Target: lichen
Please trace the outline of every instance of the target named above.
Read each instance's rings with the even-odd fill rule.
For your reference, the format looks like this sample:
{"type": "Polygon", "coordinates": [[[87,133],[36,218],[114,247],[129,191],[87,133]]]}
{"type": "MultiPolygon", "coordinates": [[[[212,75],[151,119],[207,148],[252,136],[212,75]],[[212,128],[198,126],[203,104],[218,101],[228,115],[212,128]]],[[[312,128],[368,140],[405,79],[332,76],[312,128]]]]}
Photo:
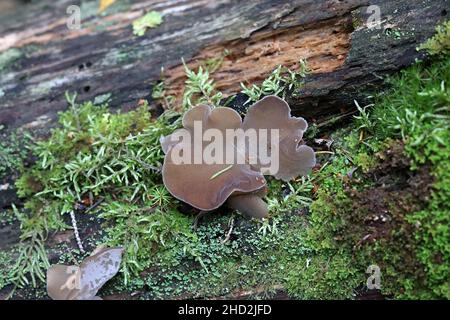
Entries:
{"type": "Polygon", "coordinates": [[[155,11],[150,11],[143,16],[137,19],[132,23],[133,29],[133,34],[137,36],[143,36],[147,30],[147,29],[154,28],[158,26],[163,22],[163,18],[161,14],[159,12],[155,11]]]}
{"type": "Polygon", "coordinates": [[[23,162],[27,157],[29,152],[27,148],[30,143],[30,138],[22,133],[14,132],[10,133],[6,131],[2,125],[0,125],[0,139],[1,137],[0,146],[0,182],[5,178],[5,174],[8,173],[12,175],[19,170],[22,166],[23,162]]]}
{"type": "Polygon", "coordinates": [[[425,50],[431,55],[438,55],[445,56],[450,54],[450,21],[448,21],[436,27],[436,35],[420,46],[419,45],[418,50],[425,50]]]}
{"type": "Polygon", "coordinates": [[[19,49],[15,48],[12,48],[0,53],[0,71],[4,71],[5,69],[10,67],[13,63],[22,57],[24,53],[19,49]]]}

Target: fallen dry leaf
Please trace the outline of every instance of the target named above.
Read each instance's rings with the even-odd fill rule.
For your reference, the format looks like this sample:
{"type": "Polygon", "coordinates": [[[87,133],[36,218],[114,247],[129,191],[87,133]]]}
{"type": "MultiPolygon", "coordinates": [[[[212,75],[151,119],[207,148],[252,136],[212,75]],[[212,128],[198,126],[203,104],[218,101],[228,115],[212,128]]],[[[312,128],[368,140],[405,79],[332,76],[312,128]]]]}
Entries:
{"type": "Polygon", "coordinates": [[[117,0],[100,0],[99,9],[99,10],[97,11],[102,12],[105,10],[117,0]]]}
{"type": "Polygon", "coordinates": [[[97,300],[102,298],[96,296],[101,287],[118,272],[121,263],[123,248],[111,248],[99,247],[78,266],[55,265],[50,267],[47,271],[47,290],[50,297],[55,300],[97,300]]]}

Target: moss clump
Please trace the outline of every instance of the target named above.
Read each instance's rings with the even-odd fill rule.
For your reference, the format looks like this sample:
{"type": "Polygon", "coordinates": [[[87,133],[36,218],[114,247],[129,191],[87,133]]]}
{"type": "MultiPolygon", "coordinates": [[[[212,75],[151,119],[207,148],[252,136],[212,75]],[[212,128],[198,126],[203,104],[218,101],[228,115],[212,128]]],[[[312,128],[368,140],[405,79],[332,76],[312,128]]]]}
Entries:
{"type": "MultiPolygon", "coordinates": [[[[150,200],[136,205],[122,200],[118,201],[110,200],[102,208],[103,212],[99,216],[112,222],[110,227],[106,231],[105,242],[112,246],[123,246],[125,249],[121,271],[124,276],[124,283],[128,284],[142,271],[152,266],[162,256],[173,256],[182,251],[184,256],[196,258],[195,245],[199,239],[192,229],[192,218],[179,212],[169,202],[177,203],[171,198],[168,202],[164,202],[161,207],[155,208],[155,197],[150,200]]],[[[166,190],[161,187],[156,187],[166,194],[165,197],[169,197],[166,190]]],[[[150,194],[155,191],[150,190],[150,194]]]]}
{"type": "Polygon", "coordinates": [[[449,229],[450,223],[450,206],[448,201],[450,194],[450,173],[449,169],[450,149],[450,112],[449,108],[450,92],[448,85],[450,81],[450,60],[448,56],[430,66],[420,64],[411,68],[393,81],[397,84],[394,93],[381,101],[380,109],[374,111],[374,115],[383,127],[383,134],[401,137],[405,144],[405,153],[411,160],[411,170],[420,171],[424,166],[428,166],[433,179],[432,187],[426,204],[422,209],[405,217],[416,229],[414,234],[418,242],[416,249],[416,257],[422,264],[426,275],[424,284],[425,288],[419,286],[413,281],[408,281],[405,285],[405,292],[404,297],[417,297],[421,298],[438,297],[450,297],[448,282],[450,271],[449,265],[450,255],[449,229]]]}
{"type": "Polygon", "coordinates": [[[0,250],[0,288],[2,288],[11,283],[10,281],[11,277],[11,269],[10,267],[13,263],[13,255],[11,250],[7,251],[8,250],[0,250]]]}
{"type": "Polygon", "coordinates": [[[284,98],[287,92],[290,92],[295,95],[295,93],[303,84],[302,80],[309,72],[305,59],[300,59],[297,65],[299,70],[294,71],[281,65],[274,69],[270,75],[262,82],[260,86],[253,84],[247,87],[244,83],[240,83],[242,89],[241,93],[247,95],[248,99],[245,104],[258,101],[262,97],[268,95],[276,95],[284,98]]]}
{"type": "Polygon", "coordinates": [[[436,27],[436,35],[418,48],[420,50],[426,50],[429,54],[434,55],[438,55],[445,56],[450,54],[450,20],[441,25],[436,27]]]}
{"type": "MultiPolygon", "coordinates": [[[[31,239],[38,248],[42,248],[41,241],[46,239],[49,231],[67,229],[62,215],[75,211],[80,214],[100,198],[104,199],[103,204],[96,209],[103,209],[105,213],[101,216],[114,226],[107,240],[111,244],[123,244],[126,248],[122,272],[128,275],[130,267],[134,273],[141,270],[148,264],[149,253],[145,257],[137,252],[137,248],[151,247],[151,241],[165,244],[171,236],[189,227],[189,223],[169,213],[174,211],[177,203],[164,188],[158,171],[164,156],[159,145],[159,137],[173,131],[178,125],[178,121],[170,116],[164,116],[153,121],[145,103],[136,110],[126,114],[110,114],[106,105],[97,106],[90,102],[79,105],[75,103],[75,96],[68,96],[69,110],[60,114],[60,127],[53,130],[49,139],[37,142],[33,149],[38,160],[34,166],[26,171],[16,183],[19,196],[30,198],[25,202],[25,208],[30,213],[17,211],[20,216],[24,242],[31,239]],[[156,212],[148,218],[146,214],[156,208],[156,212]]],[[[28,263],[19,259],[17,269],[22,280],[28,263]]],[[[45,255],[37,254],[43,250],[30,250],[43,265],[48,265],[45,255]]]]}
{"type": "Polygon", "coordinates": [[[222,296],[233,297],[243,291],[253,291],[258,288],[252,295],[266,298],[273,296],[277,288],[283,288],[296,276],[287,274],[293,267],[306,262],[305,254],[309,252],[302,244],[302,237],[305,226],[305,217],[300,215],[286,215],[263,223],[259,223],[236,216],[225,215],[217,213],[209,216],[202,221],[195,233],[198,241],[191,241],[189,245],[194,255],[187,255],[182,249],[184,244],[176,244],[177,250],[156,252],[156,260],[145,277],[145,282],[140,286],[146,290],[141,298],[160,299],[177,297],[192,298],[204,298],[222,296]],[[233,229],[231,238],[227,239],[226,235],[232,225],[233,229]]]}
{"type": "Polygon", "coordinates": [[[24,54],[22,51],[16,48],[12,48],[0,53],[0,71],[2,71],[8,68],[14,62],[21,58],[24,54]]]}
{"type": "MultiPolygon", "coordinates": [[[[446,58],[431,65],[417,64],[390,80],[392,87],[388,93],[381,94],[370,113],[361,113],[355,124],[344,132],[346,138],[334,138],[339,142],[335,145],[336,153],[329,165],[319,173],[316,179],[320,185],[311,209],[311,226],[308,231],[310,244],[317,252],[330,252],[345,261],[350,261],[360,274],[371,264],[378,264],[382,274],[381,288],[384,294],[399,298],[450,298],[450,293],[448,285],[450,254],[449,238],[450,208],[448,203],[450,186],[448,170],[450,154],[449,137],[450,116],[448,106],[450,92],[445,86],[450,80],[450,59],[446,58]],[[367,157],[373,159],[367,164],[367,157]]],[[[343,278],[354,279],[355,269],[339,269],[343,265],[337,264],[320,275],[325,282],[329,274],[339,273],[343,278]]]]}
{"type": "Polygon", "coordinates": [[[287,289],[292,297],[302,299],[353,299],[356,295],[356,288],[360,285],[363,278],[363,274],[359,269],[355,267],[353,260],[348,254],[341,252],[334,252],[330,254],[323,253],[317,255],[313,255],[301,263],[293,265],[288,271],[289,280],[287,284],[287,289]]]}
{"type": "Polygon", "coordinates": [[[3,128],[0,124],[0,139],[1,137],[0,146],[0,181],[8,171],[9,174],[11,174],[18,171],[22,166],[23,161],[27,158],[29,152],[28,147],[30,143],[30,138],[26,135],[15,132],[9,134],[5,132],[2,132],[3,128]]]}

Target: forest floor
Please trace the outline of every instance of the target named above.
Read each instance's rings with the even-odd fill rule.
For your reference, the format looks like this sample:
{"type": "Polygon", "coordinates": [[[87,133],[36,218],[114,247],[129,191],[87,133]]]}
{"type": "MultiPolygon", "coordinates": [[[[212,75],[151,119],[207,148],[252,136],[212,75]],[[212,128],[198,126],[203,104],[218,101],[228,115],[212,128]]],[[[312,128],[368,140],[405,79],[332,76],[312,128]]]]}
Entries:
{"type": "Polygon", "coordinates": [[[166,91],[163,80],[154,87],[151,101],[141,100],[135,110],[127,113],[116,113],[108,110],[108,96],[98,101],[78,103],[75,95],[67,94],[69,109],[59,114],[59,125],[42,139],[20,132],[4,137],[0,143],[3,159],[0,165],[0,187],[16,184],[14,190],[3,201],[15,202],[17,206],[0,212],[0,298],[29,299],[47,299],[45,271],[52,264],[78,264],[100,244],[125,247],[120,273],[103,287],[99,295],[106,299],[263,298],[294,299],[417,298],[422,299],[449,298],[450,244],[449,238],[450,200],[450,58],[448,54],[448,37],[450,25],[446,24],[426,46],[431,57],[385,80],[387,85],[377,92],[366,92],[371,105],[361,106],[355,100],[356,112],[348,117],[329,118],[326,122],[310,124],[304,141],[317,151],[318,164],[309,176],[286,183],[268,178],[269,193],[265,199],[270,209],[270,219],[256,221],[224,207],[202,217],[194,228],[198,211],[174,199],[164,187],[160,174],[151,168],[160,167],[163,155],[158,139],[179,127],[181,113],[196,104],[207,101],[213,104],[231,107],[244,114],[250,104],[265,95],[276,94],[282,97],[294,86],[300,86],[307,69],[307,60],[296,70],[279,67],[259,86],[248,87],[230,99],[223,99],[208,76],[215,71],[205,66],[201,69],[191,70],[185,66],[187,78],[183,91],[183,110],[160,113],[163,108],[170,111],[174,98],[166,91]],[[74,212],[84,252],[78,247],[69,212],[74,212]],[[380,284],[370,279],[378,270],[381,274],[380,284]]]}

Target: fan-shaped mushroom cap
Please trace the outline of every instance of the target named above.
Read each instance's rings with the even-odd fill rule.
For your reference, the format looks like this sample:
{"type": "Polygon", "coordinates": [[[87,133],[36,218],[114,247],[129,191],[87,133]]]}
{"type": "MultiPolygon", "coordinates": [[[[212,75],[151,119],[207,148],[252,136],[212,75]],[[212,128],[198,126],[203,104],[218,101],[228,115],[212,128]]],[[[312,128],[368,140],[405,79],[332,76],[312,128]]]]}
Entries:
{"type": "Polygon", "coordinates": [[[53,265],[47,271],[47,290],[50,297],[55,300],[84,300],[99,299],[96,295],[99,289],[118,272],[120,265],[123,248],[100,248],[94,252],[88,257],[78,266],[53,265]]]}
{"type": "MultiPolygon", "coordinates": [[[[303,132],[307,130],[308,124],[302,117],[294,117],[290,116],[291,110],[288,104],[282,99],[276,96],[268,96],[253,104],[249,109],[242,126],[245,130],[250,128],[257,129],[279,129],[279,170],[273,177],[287,181],[300,175],[306,175],[311,168],[315,166],[316,161],[313,149],[307,146],[302,144],[303,132]]],[[[260,170],[261,165],[257,164],[252,166],[260,170]]],[[[272,148],[269,141],[269,149],[273,149],[272,148]]]]}
{"type": "MultiPolygon", "coordinates": [[[[291,110],[285,101],[275,96],[267,96],[250,107],[243,123],[238,113],[232,109],[220,107],[213,109],[206,105],[200,105],[188,111],[182,119],[183,127],[166,137],[160,139],[163,150],[166,154],[162,171],[164,184],[173,196],[201,210],[208,211],[218,208],[230,197],[229,205],[243,212],[256,217],[263,217],[267,215],[267,207],[261,199],[262,195],[256,195],[254,191],[263,190],[267,184],[260,170],[268,164],[262,162],[260,153],[257,157],[255,164],[249,150],[250,142],[246,139],[244,145],[223,139],[219,144],[223,152],[228,151],[228,147],[245,158],[246,163],[222,164],[227,162],[223,161],[216,163],[195,162],[195,149],[203,151],[208,146],[201,136],[201,141],[195,140],[195,123],[200,121],[202,130],[214,129],[225,137],[227,129],[241,129],[243,135],[249,129],[254,129],[258,137],[258,142],[263,144],[267,142],[268,150],[279,151],[277,155],[279,162],[278,171],[270,173],[279,179],[289,180],[299,175],[305,175],[315,164],[315,154],[311,148],[302,144],[303,133],[307,128],[307,122],[302,118],[297,118],[290,115],[291,110]],[[270,129],[277,129],[280,139],[261,142],[260,129],[266,129],[269,135],[270,129]],[[185,163],[174,161],[177,155],[186,155],[191,158],[185,163]]],[[[272,154],[268,157],[274,159],[272,154]]]]}
{"type": "MultiPolygon", "coordinates": [[[[213,109],[205,105],[200,105],[188,111],[184,116],[182,121],[184,128],[177,130],[169,136],[161,138],[161,142],[166,154],[162,171],[163,181],[166,187],[173,196],[201,210],[208,211],[218,208],[235,192],[249,193],[265,187],[265,179],[261,173],[254,170],[247,164],[194,164],[194,146],[200,142],[194,140],[194,121],[201,121],[203,131],[210,129],[215,129],[220,131],[225,138],[226,129],[237,129],[241,127],[242,122],[238,113],[232,109],[221,107],[213,109]],[[174,163],[175,156],[187,150],[191,151],[191,163],[174,163]],[[188,132],[190,139],[183,139],[179,141],[173,137],[188,132]]],[[[224,138],[222,150],[227,150],[227,143],[224,138]]],[[[204,150],[205,145],[197,146],[200,150],[204,150]]],[[[229,148],[234,149],[234,145],[229,148]]]]}
{"type": "Polygon", "coordinates": [[[205,131],[212,128],[220,130],[222,133],[227,129],[238,129],[242,124],[241,118],[237,112],[230,108],[220,107],[213,109],[207,105],[199,105],[186,112],[182,120],[183,128],[177,130],[170,135],[161,137],[160,141],[163,151],[165,154],[175,145],[180,142],[176,139],[172,139],[175,133],[179,133],[185,130],[189,131],[191,134],[194,129],[194,122],[198,121],[202,122],[202,129],[205,131]]]}

